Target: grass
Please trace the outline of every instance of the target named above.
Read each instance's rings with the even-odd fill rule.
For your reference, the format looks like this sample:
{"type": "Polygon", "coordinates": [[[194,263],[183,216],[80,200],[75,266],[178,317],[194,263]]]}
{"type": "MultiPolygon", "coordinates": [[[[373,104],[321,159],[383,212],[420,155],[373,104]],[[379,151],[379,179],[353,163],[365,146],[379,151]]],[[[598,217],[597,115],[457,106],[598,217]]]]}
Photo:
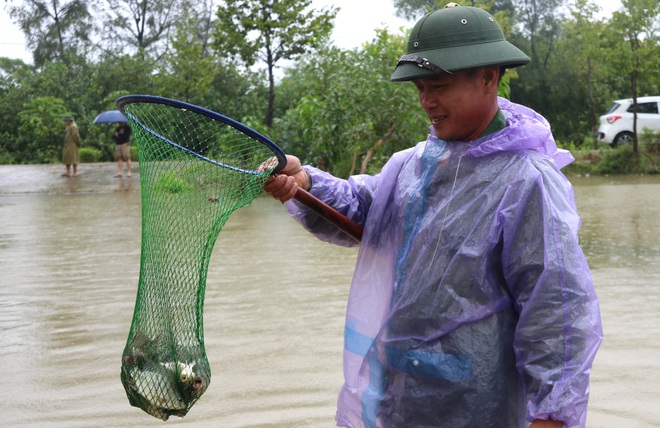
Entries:
{"type": "Polygon", "coordinates": [[[635,154],[631,145],[614,148],[603,145],[596,150],[582,149],[573,147],[569,148],[575,159],[573,163],[563,168],[563,172],[567,175],[645,175],[660,174],[660,133],[654,133],[646,131],[639,135],[638,150],[635,154]]]}

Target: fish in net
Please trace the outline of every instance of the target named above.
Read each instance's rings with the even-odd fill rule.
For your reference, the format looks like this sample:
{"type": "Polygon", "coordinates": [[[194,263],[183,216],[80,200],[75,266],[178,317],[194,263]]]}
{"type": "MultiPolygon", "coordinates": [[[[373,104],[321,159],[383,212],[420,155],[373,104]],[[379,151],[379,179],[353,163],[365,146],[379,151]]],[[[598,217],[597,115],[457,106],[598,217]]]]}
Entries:
{"type": "Polygon", "coordinates": [[[130,403],[157,418],[167,420],[171,415],[183,417],[206,390],[211,380],[211,372],[204,345],[203,321],[204,299],[209,260],[219,233],[233,211],[250,204],[260,192],[269,175],[283,167],[286,161],[280,149],[268,140],[237,122],[207,110],[172,100],[141,95],[122,97],[116,103],[129,120],[138,150],[142,202],[142,233],[139,281],[132,322],[122,357],[120,377],[130,403]]]}

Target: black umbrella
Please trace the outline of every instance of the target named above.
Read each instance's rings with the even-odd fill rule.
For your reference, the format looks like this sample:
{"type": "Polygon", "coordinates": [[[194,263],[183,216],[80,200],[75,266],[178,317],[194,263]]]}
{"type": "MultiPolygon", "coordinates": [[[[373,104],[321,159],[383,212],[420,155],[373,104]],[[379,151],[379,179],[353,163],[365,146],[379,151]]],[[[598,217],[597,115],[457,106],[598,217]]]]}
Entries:
{"type": "Polygon", "coordinates": [[[118,110],[111,110],[100,113],[93,121],[93,123],[109,123],[124,122],[128,122],[128,119],[118,110]]]}

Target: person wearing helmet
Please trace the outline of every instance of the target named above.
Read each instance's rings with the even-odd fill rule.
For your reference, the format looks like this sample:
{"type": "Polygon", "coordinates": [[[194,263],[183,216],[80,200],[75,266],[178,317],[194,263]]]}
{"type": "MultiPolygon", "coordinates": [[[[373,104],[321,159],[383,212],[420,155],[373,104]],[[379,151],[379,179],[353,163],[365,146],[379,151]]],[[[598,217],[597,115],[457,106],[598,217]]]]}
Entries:
{"type": "Polygon", "coordinates": [[[64,142],[62,152],[62,161],[66,167],[66,172],[62,174],[62,176],[69,177],[73,177],[77,176],[77,168],[80,160],[79,153],[79,149],[81,145],[81,140],[78,128],[72,115],[66,115],[62,118],[66,126],[65,131],[64,142]],[[71,170],[71,166],[73,166],[73,173],[71,170]]]}
{"type": "Polygon", "coordinates": [[[504,69],[525,65],[531,60],[506,40],[496,20],[482,9],[458,5],[429,13],[416,23],[410,36],[406,54],[400,58],[391,78],[396,82],[413,82],[431,124],[427,140],[394,155],[376,176],[356,175],[344,180],[307,165],[303,167],[297,158],[289,155],[286,169],[268,180],[263,189],[286,204],[291,215],[321,240],[349,247],[356,243],[292,198],[299,186],[307,190],[364,227],[347,307],[344,343],[344,384],[338,400],[337,425],[344,427],[585,427],[591,366],[602,338],[599,305],[587,263],[578,243],[579,220],[571,185],[559,169],[574,160],[568,152],[557,148],[547,121],[533,110],[497,97],[498,83],[504,69]]]}

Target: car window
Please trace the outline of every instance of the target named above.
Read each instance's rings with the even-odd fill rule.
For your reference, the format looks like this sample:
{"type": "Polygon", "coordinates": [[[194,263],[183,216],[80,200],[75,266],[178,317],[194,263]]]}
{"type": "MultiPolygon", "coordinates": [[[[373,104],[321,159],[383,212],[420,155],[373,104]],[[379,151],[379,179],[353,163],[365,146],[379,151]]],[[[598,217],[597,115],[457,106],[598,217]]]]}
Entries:
{"type": "Polygon", "coordinates": [[[617,110],[620,105],[620,104],[615,102],[607,111],[605,114],[608,114],[613,112],[617,110]]]}
{"type": "MultiPolygon", "coordinates": [[[[637,108],[637,112],[640,113],[658,114],[658,103],[656,102],[647,102],[643,103],[638,103],[637,108]]],[[[631,105],[628,109],[627,111],[632,113],[633,111],[634,113],[634,105],[631,105]]]]}

